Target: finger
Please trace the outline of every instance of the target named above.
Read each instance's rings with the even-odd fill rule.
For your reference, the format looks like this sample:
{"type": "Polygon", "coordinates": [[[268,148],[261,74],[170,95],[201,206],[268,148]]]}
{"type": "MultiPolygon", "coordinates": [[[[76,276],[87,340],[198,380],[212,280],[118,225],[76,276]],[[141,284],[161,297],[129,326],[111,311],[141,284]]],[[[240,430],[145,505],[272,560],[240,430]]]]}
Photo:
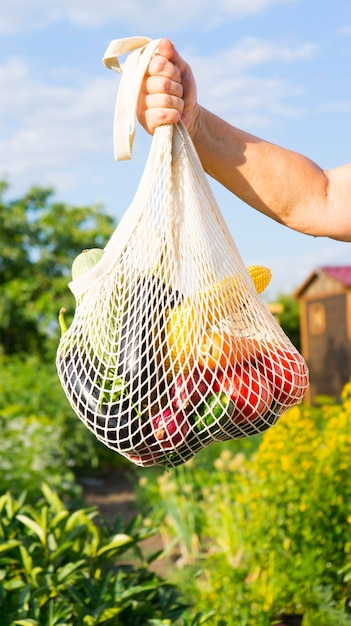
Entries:
{"type": "Polygon", "coordinates": [[[183,87],[181,83],[167,78],[163,76],[149,76],[146,80],[145,85],[145,89],[146,93],[151,94],[166,94],[180,98],[182,98],[183,94],[183,87]]]}
{"type": "Polygon", "coordinates": [[[159,54],[175,64],[180,64],[184,63],[182,58],[177,51],[173,43],[168,39],[162,38],[159,43],[158,50],[159,54]]]}
{"type": "Polygon", "coordinates": [[[156,109],[158,110],[163,109],[172,109],[177,111],[182,114],[184,107],[184,101],[179,97],[168,94],[162,93],[155,94],[146,94],[145,99],[145,109],[156,109]]]}
{"type": "Polygon", "coordinates": [[[148,67],[147,74],[150,76],[162,76],[176,82],[181,82],[181,74],[179,68],[174,64],[161,55],[155,55],[151,60],[148,67]]]}
{"type": "Polygon", "coordinates": [[[168,124],[174,124],[179,122],[181,118],[181,114],[178,110],[171,108],[165,108],[153,108],[145,110],[145,124],[149,131],[153,134],[155,128],[161,125],[168,124]]]}

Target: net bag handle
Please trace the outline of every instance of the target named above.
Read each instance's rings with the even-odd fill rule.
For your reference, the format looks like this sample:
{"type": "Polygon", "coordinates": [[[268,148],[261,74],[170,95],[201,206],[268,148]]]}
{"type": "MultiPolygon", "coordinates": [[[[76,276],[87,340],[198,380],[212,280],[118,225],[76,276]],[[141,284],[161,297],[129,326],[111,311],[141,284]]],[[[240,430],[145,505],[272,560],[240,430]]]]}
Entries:
{"type": "Polygon", "coordinates": [[[103,64],[108,68],[121,74],[121,79],[117,96],[114,116],[113,135],[114,155],[116,160],[126,160],[131,159],[135,132],[136,110],[138,97],[142,81],[151,59],[157,52],[160,39],[152,40],[147,37],[134,36],[111,41],[102,60],[103,64]],[[119,57],[129,53],[125,63],[121,64],[119,57]]]}
{"type": "MultiPolygon", "coordinates": [[[[131,204],[120,220],[117,228],[104,249],[104,255],[92,269],[69,283],[69,287],[77,301],[90,288],[107,274],[127,243],[143,210],[146,198],[150,193],[158,168],[164,166],[171,167],[173,172],[172,176],[177,177],[177,167],[182,168],[182,155],[184,160],[186,153],[199,186],[216,213],[216,218],[227,238],[232,241],[231,235],[219,209],[195,148],[185,125],[181,121],[176,124],[166,124],[156,127],[153,137],[150,150],[143,174],[131,204]]],[[[105,67],[121,74],[121,78],[116,99],[113,126],[113,139],[114,155],[116,160],[131,160],[135,131],[137,102],[142,82],[152,57],[157,54],[160,39],[152,40],[147,37],[132,36],[125,38],[112,40],[106,50],[102,60],[105,67]],[[126,61],[122,65],[121,56],[128,54],[126,61]]],[[[179,207],[178,221],[182,220],[183,207],[179,207]]]]}
{"type": "MultiPolygon", "coordinates": [[[[155,129],[148,158],[138,187],[131,204],[122,217],[114,233],[105,247],[104,254],[98,263],[90,270],[69,283],[69,287],[77,301],[91,287],[108,273],[127,243],[144,208],[145,199],[149,194],[152,187],[157,169],[167,162],[173,171],[173,175],[177,176],[178,157],[186,151],[199,185],[216,213],[217,219],[228,239],[232,239],[223,217],[217,206],[213,193],[189,134],[182,122],[175,124],[164,124],[155,129]]],[[[115,106],[113,128],[113,137],[114,155],[116,160],[131,160],[135,132],[136,112],[137,102],[142,82],[152,57],[157,54],[160,39],[152,40],[147,37],[136,36],[111,41],[103,57],[103,64],[121,75],[115,106]],[[119,57],[129,54],[123,65],[119,57]]],[[[178,221],[182,221],[182,211],[178,216],[178,221]]]]}
{"type": "MultiPolygon", "coordinates": [[[[115,107],[113,129],[113,143],[115,160],[126,160],[131,159],[134,140],[137,102],[142,82],[152,57],[158,54],[159,39],[152,40],[148,37],[132,36],[111,41],[107,48],[102,61],[107,68],[121,74],[121,79],[117,95],[115,107]],[[125,63],[121,64],[119,57],[129,53],[125,63]]],[[[182,121],[174,125],[164,124],[155,129],[151,151],[159,152],[161,144],[171,144],[172,158],[174,163],[183,147],[187,152],[198,177],[212,199],[212,204],[217,205],[204,172],[199,158],[188,132],[182,121]]]]}
{"type": "MultiPolygon", "coordinates": [[[[114,155],[116,160],[126,160],[131,159],[135,133],[136,111],[137,101],[142,81],[151,58],[157,53],[159,40],[152,40],[147,37],[129,37],[111,41],[105,52],[102,62],[109,69],[121,74],[121,79],[118,89],[114,113],[113,132],[113,139],[114,155]],[[120,57],[130,52],[124,64],[121,63],[120,57]]],[[[155,129],[150,151],[143,174],[132,202],[128,209],[123,215],[115,231],[104,249],[104,255],[94,267],[68,284],[77,301],[84,293],[109,272],[117,256],[124,248],[134,228],[140,213],[143,209],[144,200],[149,193],[161,157],[172,158],[171,150],[173,129],[171,125],[164,125],[155,129]]]]}

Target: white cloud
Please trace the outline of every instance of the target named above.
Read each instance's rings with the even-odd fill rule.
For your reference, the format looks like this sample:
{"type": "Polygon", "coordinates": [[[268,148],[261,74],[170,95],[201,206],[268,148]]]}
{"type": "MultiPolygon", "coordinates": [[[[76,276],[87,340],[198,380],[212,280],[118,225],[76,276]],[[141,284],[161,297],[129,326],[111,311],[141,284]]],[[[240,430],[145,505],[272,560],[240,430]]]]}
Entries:
{"type": "Polygon", "coordinates": [[[272,61],[278,66],[282,63],[289,63],[295,61],[304,61],[312,58],[317,49],[317,45],[311,42],[307,42],[300,45],[288,45],[279,41],[259,39],[252,37],[246,37],[239,40],[235,46],[221,52],[207,56],[203,54],[199,57],[192,56],[191,63],[197,65],[197,72],[203,68],[207,75],[214,71],[217,80],[218,75],[228,74],[228,70],[231,75],[237,75],[247,71],[251,68],[257,67],[272,61]]]}
{"type": "Polygon", "coordinates": [[[199,99],[203,105],[237,125],[259,128],[267,127],[274,117],[293,118],[303,115],[304,109],[298,104],[293,104],[294,98],[299,98],[302,94],[302,88],[292,84],[283,73],[279,76],[263,75],[265,66],[274,61],[276,69],[294,61],[304,61],[312,58],[316,50],[315,44],[309,43],[295,46],[267,40],[244,38],[231,48],[212,56],[192,56],[189,60],[197,80],[199,99]]]}
{"type": "Polygon", "coordinates": [[[314,43],[306,43],[295,46],[269,40],[262,40],[251,37],[246,37],[226,53],[223,62],[228,62],[233,69],[237,68],[242,70],[269,62],[273,60],[277,63],[304,60],[311,58],[317,48],[314,43]]]}
{"type": "Polygon", "coordinates": [[[116,21],[133,26],[133,29],[150,29],[154,32],[159,28],[173,31],[185,25],[190,26],[193,22],[205,28],[221,24],[229,19],[236,19],[261,12],[273,5],[294,3],[297,0],[240,0],[219,0],[215,3],[211,0],[188,0],[182,11],[179,0],[153,0],[152,9],[145,6],[145,0],[98,0],[61,0],[59,3],[53,0],[2,0],[1,7],[0,34],[7,35],[33,29],[40,29],[60,20],[65,20],[82,27],[95,27],[105,25],[116,21]]]}
{"type": "Polygon", "coordinates": [[[26,30],[39,29],[48,25],[60,17],[61,13],[60,8],[55,6],[52,2],[44,0],[35,0],[29,3],[24,0],[2,0],[0,15],[0,34],[5,35],[9,35],[21,32],[26,30]]]}
{"type": "Polygon", "coordinates": [[[282,119],[290,119],[302,116],[306,110],[299,104],[293,105],[294,97],[300,94],[300,90],[284,81],[270,78],[248,77],[243,76],[235,79],[217,82],[215,94],[203,87],[204,96],[201,101],[205,106],[235,125],[245,128],[255,128],[258,133],[260,129],[269,127],[278,117],[282,119]]]}
{"type": "MultiPolygon", "coordinates": [[[[103,187],[105,174],[97,164],[100,158],[113,165],[112,142],[113,113],[118,82],[115,73],[87,75],[77,67],[53,67],[50,75],[37,73],[33,62],[15,55],[0,66],[0,92],[7,95],[0,102],[0,154],[6,155],[5,170],[0,171],[0,178],[7,173],[16,184],[22,181],[22,186],[27,186],[35,181],[45,184],[52,184],[64,192],[72,190],[89,176],[89,183],[93,177],[99,178],[103,187]]],[[[283,77],[262,76],[262,69],[271,61],[278,58],[283,67],[286,63],[307,58],[313,54],[314,48],[309,44],[294,47],[268,41],[245,38],[229,49],[212,56],[188,57],[197,79],[201,103],[235,124],[258,132],[280,117],[290,118],[303,114],[302,108],[293,105],[293,98],[300,95],[300,90],[283,77]]]]}
{"type": "Polygon", "coordinates": [[[117,83],[107,77],[91,79],[82,85],[82,81],[78,76],[75,86],[67,87],[61,84],[49,85],[36,79],[24,61],[18,58],[12,58],[0,67],[0,91],[8,96],[0,101],[0,154],[6,155],[1,164],[0,177],[7,176],[16,183],[30,184],[36,181],[42,184],[56,183],[57,179],[67,187],[73,186],[81,165],[96,160],[102,151],[110,148],[114,103],[117,83]]]}

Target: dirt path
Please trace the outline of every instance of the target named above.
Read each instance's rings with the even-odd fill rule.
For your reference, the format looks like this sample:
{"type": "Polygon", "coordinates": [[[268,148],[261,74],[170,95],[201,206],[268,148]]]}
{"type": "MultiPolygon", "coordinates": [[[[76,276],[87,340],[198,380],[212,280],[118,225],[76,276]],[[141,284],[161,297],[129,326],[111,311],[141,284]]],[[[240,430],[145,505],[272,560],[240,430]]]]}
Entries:
{"type": "MultiPolygon", "coordinates": [[[[120,514],[125,524],[132,520],[138,513],[137,504],[132,482],[124,472],[114,470],[114,471],[98,479],[89,479],[82,481],[83,495],[86,503],[90,506],[97,506],[102,515],[111,524],[116,517],[120,514]]],[[[165,559],[160,559],[152,563],[150,569],[165,579],[168,577],[167,573],[174,565],[173,561],[165,559]]],[[[141,546],[144,554],[147,555],[163,548],[161,537],[157,535],[145,541],[141,546]]],[[[285,616],[284,621],[276,626],[301,626],[302,622],[302,616],[294,616],[285,616]]]]}
{"type": "Polygon", "coordinates": [[[126,525],[137,513],[137,505],[132,483],[123,471],[117,471],[115,470],[99,478],[90,478],[82,480],[83,494],[86,503],[90,506],[94,505],[98,507],[103,517],[110,523],[114,520],[116,516],[120,515],[126,525]]]}
{"type": "MultiPolygon", "coordinates": [[[[88,506],[97,506],[102,516],[111,524],[118,515],[122,517],[124,524],[128,524],[138,513],[137,503],[132,482],[123,470],[114,470],[107,474],[99,478],[92,478],[81,481],[84,500],[88,506]]],[[[144,541],[141,545],[144,554],[149,555],[163,548],[161,537],[158,534],[144,541]]],[[[150,568],[161,576],[166,576],[169,563],[163,558],[153,562],[150,568]]]]}

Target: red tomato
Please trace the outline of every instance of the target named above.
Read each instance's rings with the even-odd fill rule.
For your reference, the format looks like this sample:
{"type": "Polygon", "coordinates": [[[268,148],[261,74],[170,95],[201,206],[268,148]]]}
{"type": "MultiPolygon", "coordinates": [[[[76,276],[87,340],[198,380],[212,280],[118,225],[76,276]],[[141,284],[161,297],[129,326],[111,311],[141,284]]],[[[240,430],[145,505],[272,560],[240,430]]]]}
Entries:
{"type": "Polygon", "coordinates": [[[301,401],[308,387],[308,370],[305,361],[298,352],[294,353],[282,348],[267,351],[261,358],[260,370],[272,386],[273,394],[274,399],[280,404],[288,406],[295,404],[301,401]]]}
{"type": "Polygon", "coordinates": [[[261,373],[252,364],[247,363],[243,364],[239,364],[227,373],[219,376],[216,385],[218,391],[223,391],[229,395],[236,407],[232,418],[235,423],[239,423],[245,420],[253,421],[259,417],[264,415],[270,408],[273,400],[272,392],[267,381],[261,373]]]}

